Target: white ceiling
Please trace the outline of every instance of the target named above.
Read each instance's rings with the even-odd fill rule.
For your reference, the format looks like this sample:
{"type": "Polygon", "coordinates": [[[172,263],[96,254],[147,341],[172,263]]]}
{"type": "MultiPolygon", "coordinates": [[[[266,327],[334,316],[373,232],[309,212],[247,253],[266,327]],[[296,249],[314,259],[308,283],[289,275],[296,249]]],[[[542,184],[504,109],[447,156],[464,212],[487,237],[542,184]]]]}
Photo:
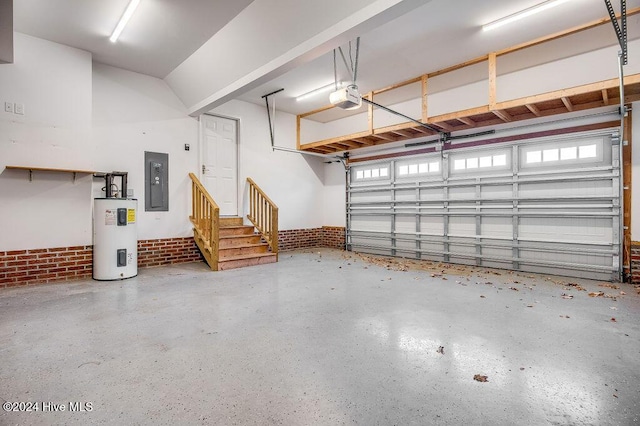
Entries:
{"type": "MultiPolygon", "coordinates": [[[[425,5],[366,34],[361,34],[361,49],[358,85],[362,93],[466,61],[484,54],[608,16],[603,0],[573,0],[517,23],[486,33],[482,32],[480,25],[541,2],[537,0],[425,0],[425,5]]],[[[108,38],[130,0],[14,0],[14,27],[16,31],[86,50],[92,53],[95,61],[157,77],[163,78],[254,0],[143,0],[116,44],[109,43],[108,38]]],[[[332,53],[328,53],[242,95],[239,99],[263,105],[262,95],[281,88],[286,89],[275,98],[279,110],[296,114],[312,110],[328,103],[328,94],[297,103],[294,97],[333,81],[332,53]]],[[[537,62],[574,54],[578,51],[615,43],[613,29],[608,25],[586,37],[568,39],[555,45],[553,52],[545,47],[531,52],[537,62]]],[[[640,14],[629,18],[629,31],[640,29],[640,14]]],[[[338,61],[339,78],[348,80],[344,65],[338,61]]],[[[529,59],[526,54],[519,57],[520,64],[511,64],[513,68],[524,66],[529,59]]],[[[628,10],[640,6],[640,0],[627,0],[628,10]]],[[[619,7],[619,2],[613,0],[614,7],[619,7]]]]}
{"type": "Polygon", "coordinates": [[[157,77],[163,78],[254,0],[142,0],[116,44],[111,43],[108,39],[127,6],[130,0],[14,0],[14,30],[23,33],[92,52],[95,61],[157,77]]]}
{"type": "MultiPolygon", "coordinates": [[[[608,16],[604,2],[600,0],[573,0],[512,25],[507,25],[490,32],[482,32],[481,25],[539,3],[542,0],[433,0],[414,11],[361,36],[360,64],[357,83],[361,93],[382,88],[418,76],[464,62],[491,52],[586,23],[608,16]]],[[[328,93],[297,103],[294,98],[333,81],[333,54],[329,53],[241,96],[243,100],[264,105],[264,101],[261,96],[281,88],[286,89],[275,97],[277,109],[296,114],[310,111],[328,104],[328,93]]],[[[519,63],[509,64],[512,69],[531,66],[527,59],[540,63],[617,43],[612,26],[608,24],[597,30],[554,43],[553,52],[545,45],[535,50],[531,49],[518,57],[519,63]],[[529,53],[537,58],[526,58],[529,53]]],[[[629,18],[628,24],[630,35],[640,29],[640,15],[629,18]]],[[[348,80],[346,69],[338,54],[338,69],[339,79],[348,80]]],[[[628,0],[627,10],[640,6],[640,0],[628,0]]],[[[350,114],[341,110],[336,113],[343,116],[350,114]]],[[[619,8],[619,2],[612,0],[615,9],[619,8]]],[[[338,118],[328,115],[323,121],[338,118]]],[[[635,53],[630,52],[631,61],[635,53]]],[[[430,85],[431,92],[436,87],[430,85]]],[[[505,67],[498,70],[504,73],[505,67]]]]}

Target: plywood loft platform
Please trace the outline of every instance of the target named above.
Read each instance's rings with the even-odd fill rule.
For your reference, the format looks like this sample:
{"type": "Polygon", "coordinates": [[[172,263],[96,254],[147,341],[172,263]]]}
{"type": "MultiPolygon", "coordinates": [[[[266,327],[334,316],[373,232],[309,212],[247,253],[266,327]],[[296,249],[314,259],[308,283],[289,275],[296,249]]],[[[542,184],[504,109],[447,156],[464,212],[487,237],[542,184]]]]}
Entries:
{"type": "MultiPolygon", "coordinates": [[[[609,17],[496,52],[491,53],[454,66],[427,74],[366,94],[365,97],[371,100],[377,95],[404,87],[412,84],[421,83],[422,108],[420,121],[447,132],[474,129],[508,123],[609,106],[620,105],[619,79],[616,78],[501,102],[497,102],[497,59],[501,56],[555,40],[603,25],[610,25],[609,17]],[[488,64],[488,102],[482,106],[435,116],[429,116],[427,111],[428,79],[484,62],[488,64]]],[[[374,128],[375,109],[369,104],[367,113],[368,130],[337,137],[301,144],[301,119],[330,110],[334,106],[327,106],[297,116],[297,146],[299,150],[323,154],[330,154],[368,147],[432,136],[439,133],[412,122],[407,122],[385,127],[374,128]]],[[[640,74],[625,76],[625,104],[640,100],[640,74]]],[[[640,7],[627,12],[628,16],[640,13],[640,7]]]]}
{"type": "MultiPolygon", "coordinates": [[[[618,80],[614,79],[597,83],[499,103],[492,107],[488,105],[480,107],[432,117],[423,122],[440,128],[444,133],[477,128],[543,117],[619,104],[620,102],[618,80]]],[[[397,125],[374,129],[370,131],[300,145],[300,150],[325,154],[334,153],[394,142],[405,141],[438,134],[411,121],[397,125]]],[[[640,100],[640,73],[625,78],[625,104],[640,100]]]]}

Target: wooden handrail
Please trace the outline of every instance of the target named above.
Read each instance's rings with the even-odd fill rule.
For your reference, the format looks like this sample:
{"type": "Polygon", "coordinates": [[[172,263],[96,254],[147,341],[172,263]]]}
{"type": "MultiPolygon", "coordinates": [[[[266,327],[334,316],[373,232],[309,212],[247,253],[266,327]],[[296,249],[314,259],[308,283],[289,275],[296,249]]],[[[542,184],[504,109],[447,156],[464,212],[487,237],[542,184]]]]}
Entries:
{"type": "Polygon", "coordinates": [[[273,253],[278,257],[278,207],[251,178],[247,178],[249,190],[249,213],[247,217],[261,234],[273,253]]]}
{"type": "Polygon", "coordinates": [[[219,230],[220,222],[219,215],[220,209],[213,199],[198,179],[193,173],[189,173],[192,183],[192,212],[190,219],[194,226],[194,236],[196,243],[200,249],[212,270],[218,270],[219,248],[219,230]]]}

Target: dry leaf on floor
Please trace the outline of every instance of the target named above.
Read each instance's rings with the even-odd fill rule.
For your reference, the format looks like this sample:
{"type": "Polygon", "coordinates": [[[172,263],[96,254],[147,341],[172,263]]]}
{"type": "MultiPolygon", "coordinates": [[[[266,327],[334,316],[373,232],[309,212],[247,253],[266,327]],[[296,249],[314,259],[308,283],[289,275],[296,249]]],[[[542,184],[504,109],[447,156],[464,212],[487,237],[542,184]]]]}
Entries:
{"type": "Polygon", "coordinates": [[[599,285],[601,287],[602,287],[614,289],[619,289],[619,286],[613,284],[607,283],[604,283],[599,285]]]}
{"type": "Polygon", "coordinates": [[[526,305],[526,307],[532,308],[535,306],[531,305],[526,305]]]}
{"type": "Polygon", "coordinates": [[[569,295],[565,293],[564,293],[560,296],[564,299],[571,299],[575,296],[572,295],[569,295]]]}
{"type": "Polygon", "coordinates": [[[509,287],[510,290],[519,291],[519,289],[514,287],[509,287]]]}
{"type": "Polygon", "coordinates": [[[483,295],[480,295],[480,298],[487,298],[483,295]]]}
{"type": "Polygon", "coordinates": [[[625,295],[627,294],[623,291],[620,291],[620,295],[625,295]]]}
{"type": "Polygon", "coordinates": [[[526,369],[524,367],[520,367],[520,370],[523,371],[526,369]]]}
{"type": "Polygon", "coordinates": [[[616,318],[614,317],[612,317],[610,321],[613,322],[617,322],[616,318]]]}
{"type": "Polygon", "coordinates": [[[599,297],[604,296],[604,292],[590,292],[587,294],[591,297],[599,297]]]}
{"type": "Polygon", "coordinates": [[[484,375],[481,375],[478,374],[474,375],[474,380],[480,382],[488,382],[488,376],[484,375]]]}
{"type": "Polygon", "coordinates": [[[439,353],[443,355],[444,355],[444,348],[443,346],[439,346],[438,350],[437,348],[437,353],[439,353]]]}

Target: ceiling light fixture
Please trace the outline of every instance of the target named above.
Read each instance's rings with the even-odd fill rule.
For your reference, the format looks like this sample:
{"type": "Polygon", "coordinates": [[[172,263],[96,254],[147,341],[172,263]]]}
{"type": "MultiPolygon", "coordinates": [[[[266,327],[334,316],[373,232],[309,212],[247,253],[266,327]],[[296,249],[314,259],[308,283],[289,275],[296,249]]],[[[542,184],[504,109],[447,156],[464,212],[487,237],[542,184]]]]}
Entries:
{"type": "Polygon", "coordinates": [[[524,18],[554,7],[566,2],[570,0],[548,0],[528,8],[507,16],[494,21],[487,24],[483,25],[483,31],[489,31],[510,23],[517,21],[524,18]]]}
{"type": "Polygon", "coordinates": [[[131,0],[120,20],[114,30],[109,40],[113,43],[115,43],[124,29],[140,2],[140,0],[131,0]]]}
{"type": "Polygon", "coordinates": [[[319,94],[325,93],[335,89],[343,87],[344,83],[340,81],[336,83],[332,82],[324,86],[318,88],[308,92],[296,97],[296,101],[301,101],[315,96],[319,94]]]}

